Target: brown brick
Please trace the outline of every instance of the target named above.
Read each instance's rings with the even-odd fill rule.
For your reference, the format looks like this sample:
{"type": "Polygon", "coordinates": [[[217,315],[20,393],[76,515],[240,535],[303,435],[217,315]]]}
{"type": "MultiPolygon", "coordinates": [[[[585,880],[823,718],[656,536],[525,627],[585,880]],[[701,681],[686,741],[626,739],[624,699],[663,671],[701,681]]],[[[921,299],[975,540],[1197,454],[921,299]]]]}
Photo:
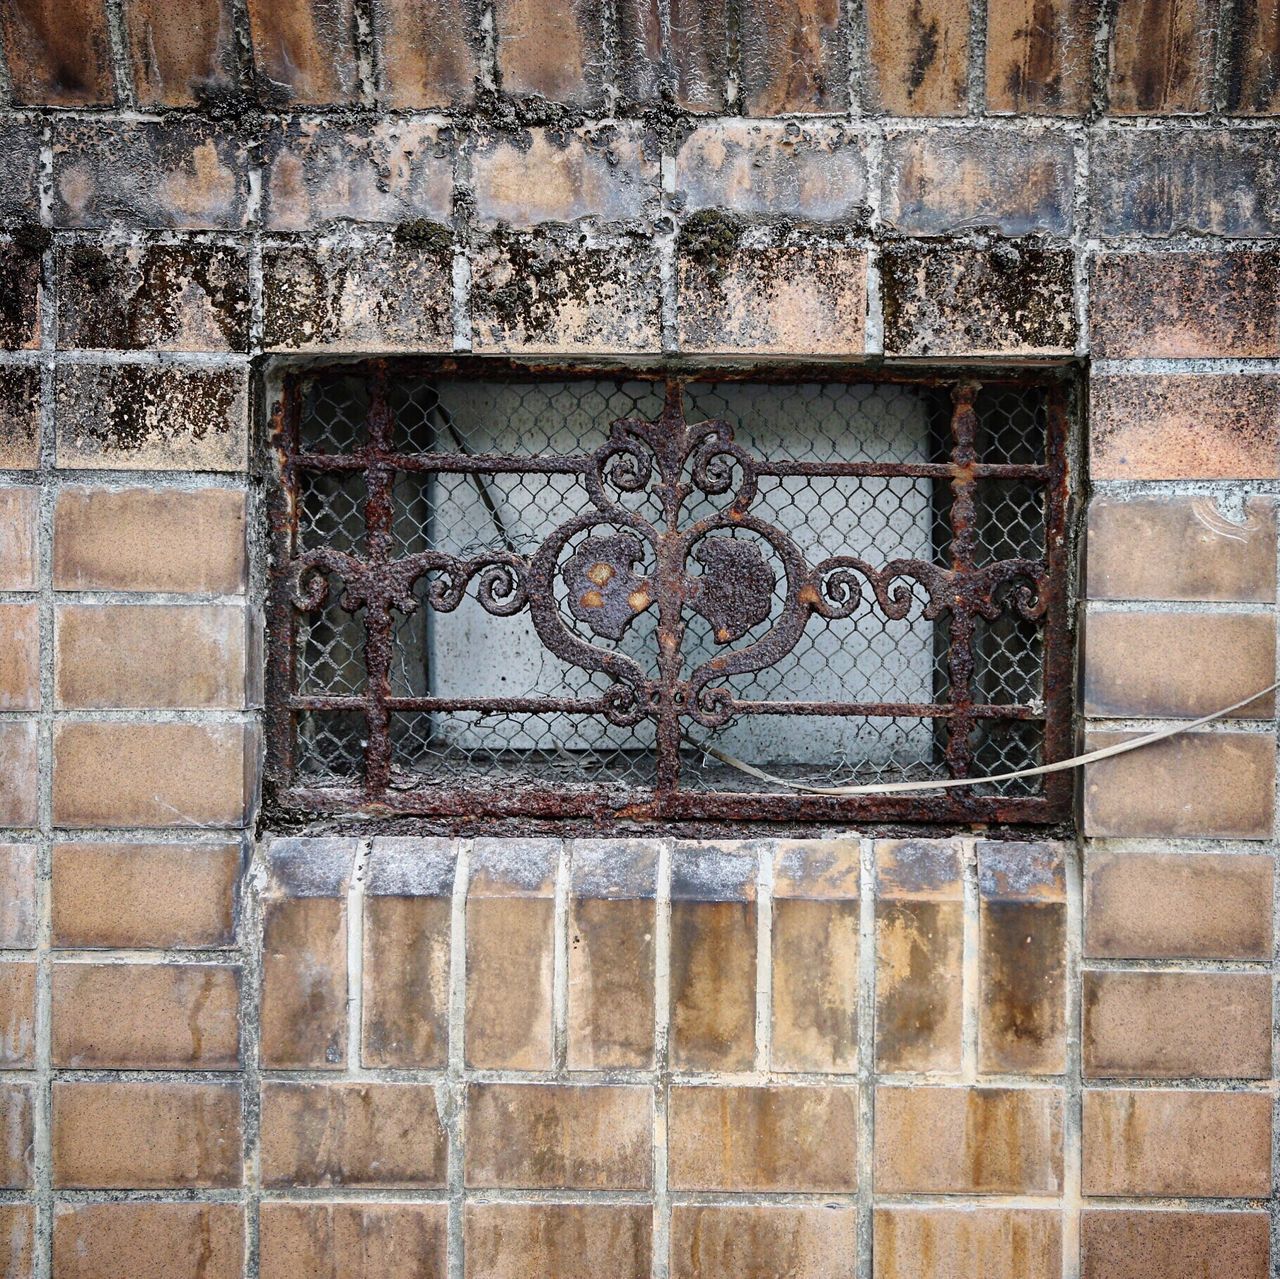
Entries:
{"type": "Polygon", "coordinates": [[[27,844],[0,843],[0,948],[30,948],[36,945],[35,868],[35,847],[27,844]]]}
{"type": "Polygon", "coordinates": [[[959,847],[945,842],[897,841],[877,845],[876,958],[876,1062],[884,1071],[959,1070],[961,1058],[964,913],[959,847]]]}
{"type": "Polygon", "coordinates": [[[34,470],[38,466],[41,398],[41,371],[35,366],[0,366],[0,467],[11,470],[34,470]]]}
{"type": "Polygon", "coordinates": [[[1265,1197],[1271,1193],[1271,1100],[1265,1093],[1114,1089],[1085,1091],[1083,1101],[1083,1194],[1097,1196],[1265,1197]]]}
{"type": "Polygon", "coordinates": [[[60,1279],[240,1279],[245,1246],[244,1208],[234,1204],[123,1202],[57,1204],[54,1217],[53,1267],[60,1279]]]}
{"type": "Polygon", "coordinates": [[[261,1207],[259,1276],[263,1279],[385,1279],[445,1279],[448,1273],[446,1238],[447,1206],[435,1203],[299,1203],[267,1202],[261,1207]]]}
{"type": "Polygon", "coordinates": [[[464,1209],[465,1279],[526,1279],[554,1275],[558,1279],[593,1279],[605,1273],[616,1279],[647,1279],[651,1272],[652,1210],[643,1205],[468,1203],[464,1209]]]}
{"type": "Polygon", "coordinates": [[[35,992],[36,966],[31,961],[0,963],[0,1069],[32,1069],[35,1064],[35,992]]]}
{"type": "MultiPolygon", "coordinates": [[[[674,88],[668,77],[673,67],[673,57],[663,49],[662,15],[657,0],[621,0],[615,10],[616,31],[614,57],[614,74],[622,100],[634,104],[655,105],[667,87],[674,88]]],[[[680,7],[678,0],[667,12],[678,11],[680,7]]]]}
{"type": "Polygon", "coordinates": [[[1124,971],[1083,973],[1083,1064],[1086,1077],[1172,1077],[1265,1078],[1271,1074],[1271,978],[1263,973],[1189,973],[1124,971]]]}
{"type": "Polygon", "coordinates": [[[202,964],[105,964],[59,963],[53,969],[52,1061],[57,1068],[234,1069],[240,1064],[238,1007],[240,990],[238,967],[202,964]]]}
{"type": "Polygon", "coordinates": [[[105,5],[101,0],[18,0],[0,10],[0,38],[4,46],[16,102],[65,106],[110,104],[114,98],[110,43],[105,5]]]}
{"type": "Polygon", "coordinates": [[[1045,130],[1030,134],[1012,134],[1004,130],[936,128],[922,132],[906,132],[890,135],[885,145],[882,214],[885,224],[902,233],[932,236],[950,234],[975,226],[992,227],[1007,235],[1066,234],[1071,228],[1074,197],[1073,142],[1068,134],[1045,130]]]}
{"type": "Polygon", "coordinates": [[[228,947],[234,943],[242,853],[239,844],[95,844],[55,844],[52,857],[52,933],[54,946],[85,948],[140,948],[207,949],[228,947]]]}
{"type": "Polygon", "coordinates": [[[872,71],[872,101],[884,112],[891,115],[926,116],[952,116],[965,114],[969,50],[969,11],[965,0],[921,0],[908,6],[897,0],[868,0],[867,13],[869,47],[868,64],[872,71]]]}
{"type": "Polygon", "coordinates": [[[588,107],[601,101],[597,74],[604,60],[604,21],[602,9],[586,0],[496,0],[493,19],[498,42],[498,67],[504,91],[517,96],[538,95],[552,102],[588,107]]]}
{"type": "Polygon", "coordinates": [[[1222,515],[1212,498],[1161,497],[1124,500],[1097,496],[1090,502],[1086,546],[1087,590],[1090,598],[1271,602],[1276,598],[1275,540],[1276,528],[1274,504],[1268,499],[1246,498],[1241,517],[1222,515]]]}
{"type": "Polygon", "coordinates": [[[1020,1088],[936,1087],[915,1085],[908,1087],[877,1087],[875,1101],[875,1173],[877,1189],[883,1193],[955,1193],[1058,1194],[1062,1185],[1063,1092],[1055,1088],[1020,1088]]]}
{"type": "Polygon", "coordinates": [[[1264,375],[1103,375],[1091,380],[1091,475],[1098,480],[1274,478],[1280,474],[1280,377],[1264,375]]]}
{"type": "Polygon", "coordinates": [[[251,726],[237,724],[137,723],[83,721],[57,724],[54,731],[53,821],[64,828],[105,827],[239,827],[245,822],[251,803],[251,771],[256,761],[256,733],[251,726]]]}
{"type": "Polygon", "coordinates": [[[351,0],[334,0],[329,4],[316,0],[247,0],[255,65],[259,78],[259,94],[265,102],[274,106],[282,101],[303,105],[353,102],[359,97],[359,77],[355,45],[356,23],[351,0]]]}
{"type": "Polygon", "coordinates": [[[245,497],[241,491],[217,489],[188,491],[148,489],[111,490],[69,486],[59,490],[54,523],[54,589],[62,590],[168,591],[182,593],[234,594],[244,590],[246,578],[245,497]]]}
{"type": "Polygon", "coordinates": [[[127,1189],[232,1187],[241,1185],[241,1095],[238,1083],[132,1082],[90,1083],[54,1082],[53,1087],[53,1178],[56,1188],[113,1188],[127,1189]]]}
{"type": "Polygon", "coordinates": [[[756,852],[752,844],[738,849],[710,844],[680,845],[673,858],[671,895],[670,1002],[670,1057],[673,1068],[699,1070],[746,1070],[754,1066],[757,949],[756,852]]]}
{"type": "Polygon", "coordinates": [[[674,1086],[668,1098],[669,1181],[672,1189],[783,1192],[851,1192],[857,1185],[858,1105],[856,1088],[836,1086],[784,1086],[764,1087],[674,1086]]]}
{"type": "Polygon", "coordinates": [[[745,234],[742,229],[721,219],[720,227],[700,227],[696,219],[686,223],[681,233],[678,266],[678,339],[684,351],[732,354],[860,355],[865,347],[867,254],[847,236],[812,232],[802,238],[745,234]],[[731,226],[731,244],[723,243],[723,227],[731,226]]]}
{"type": "Polygon", "coordinates": [[[515,1069],[550,1069],[552,1062],[552,996],[554,948],[555,886],[558,845],[549,839],[512,842],[484,840],[474,848],[466,912],[466,1006],[465,1057],[470,1066],[515,1069]]]}
{"type": "Polygon", "coordinates": [[[474,1084],[467,1089],[465,1181],[472,1188],[610,1190],[648,1190],[652,1183],[653,1103],[649,1087],[625,1086],[474,1084]]]}
{"type": "Polygon", "coordinates": [[[0,1274],[6,1279],[34,1279],[35,1242],[34,1238],[35,1218],[35,1205],[23,1204],[0,1204],[0,1274]]]}
{"type": "MultiPolygon", "coordinates": [[[[1083,822],[1085,834],[1095,837],[1131,837],[1147,836],[1270,839],[1273,825],[1275,766],[1274,742],[1269,735],[1226,733],[1191,733],[1084,767],[1083,822]]],[[[1085,744],[1088,751],[1130,740],[1134,734],[1090,732],[1085,744]]]]}
{"type": "Polygon", "coordinates": [[[670,7],[670,52],[674,76],[674,96],[679,106],[692,112],[720,112],[726,104],[725,90],[728,73],[728,6],[725,0],[672,0],[670,7]]]}
{"type": "Polygon", "coordinates": [[[412,1083],[300,1083],[268,1082],[262,1087],[262,1179],[266,1187],[339,1186],[370,1188],[431,1188],[446,1185],[447,1139],[439,1118],[437,1093],[432,1085],[412,1083]]]}
{"type": "Polygon", "coordinates": [[[38,605],[32,604],[0,604],[0,711],[37,710],[40,706],[40,626],[38,605]]]}
{"type": "Polygon", "coordinates": [[[991,247],[945,243],[903,242],[886,244],[880,256],[885,352],[907,356],[997,354],[1011,356],[1073,351],[1076,340],[1072,251],[1030,239],[997,243],[991,247]]]}
{"type": "Polygon", "coordinates": [[[788,113],[832,113],[845,111],[849,104],[849,79],[846,50],[847,36],[838,0],[794,0],[782,5],[769,0],[751,0],[742,9],[739,34],[745,107],[750,115],[767,117],[788,113]]]}
{"type": "Polygon", "coordinates": [[[374,0],[374,25],[380,39],[384,84],[381,101],[393,109],[416,110],[464,105],[473,101],[476,62],[471,39],[474,9],[469,0],[374,0]]]}
{"type": "Polygon", "coordinates": [[[33,721],[0,721],[0,827],[30,827],[36,825],[38,806],[38,725],[33,721]]]}
{"type": "Polygon", "coordinates": [[[363,948],[363,1014],[361,1060],[365,1067],[436,1068],[445,1066],[448,1056],[451,915],[456,851],[449,840],[378,840],[367,866],[363,948]]]}
{"type": "Polygon", "coordinates": [[[1280,4],[1275,0],[1243,0],[1234,13],[1234,30],[1228,47],[1225,71],[1227,110],[1242,115],[1280,115],[1280,4]]]}
{"type": "Polygon", "coordinates": [[[0,529],[4,529],[4,536],[0,540],[0,590],[13,591],[35,590],[37,557],[36,544],[36,528],[39,492],[34,488],[0,487],[0,529]]]}
{"type": "Polygon", "coordinates": [[[16,244],[10,239],[0,237],[0,272],[6,280],[5,306],[0,307],[0,351],[33,350],[39,345],[42,308],[45,304],[45,296],[41,280],[41,264],[40,255],[16,244]]]}
{"type": "Polygon", "coordinates": [[[138,102],[142,107],[198,105],[234,93],[235,55],[232,9],[229,0],[196,0],[177,8],[160,0],[127,0],[124,10],[128,48],[138,102]]]}
{"type": "Polygon", "coordinates": [[[34,1169],[34,1089],[25,1083],[0,1082],[0,1188],[25,1188],[32,1185],[34,1169]]]}
{"type": "Polygon", "coordinates": [[[1092,102],[1092,38],[1097,15],[1097,0],[989,0],[987,7],[986,80],[987,109],[991,112],[1082,115],[1092,102]]]}
{"type": "Polygon", "coordinates": [[[1270,959],[1273,945],[1272,912],[1273,861],[1271,855],[1113,852],[1097,849],[1086,854],[1084,952],[1091,957],[1133,958],[1270,959]]]}
{"type": "Polygon", "coordinates": [[[67,605],[57,608],[55,632],[57,706],[94,709],[124,707],[238,709],[245,707],[245,684],[247,615],[239,606],[67,605]]]}
{"type": "Polygon", "coordinates": [[[1274,305],[1280,286],[1280,250],[1215,252],[1103,253],[1094,260],[1091,293],[1091,337],[1094,357],[1264,357],[1280,355],[1280,309],[1274,305]]]}
{"type": "Polygon", "coordinates": [[[874,1279],[945,1279],[981,1275],[983,1279],[1058,1279],[1062,1272],[1061,1219],[1056,1211],[1019,1208],[996,1208],[899,1206],[874,1209],[874,1279]]]}
{"type": "Polygon", "coordinates": [[[1268,1215],[1258,1212],[1104,1210],[1090,1209],[1081,1214],[1081,1279],[1161,1279],[1174,1274],[1194,1274],[1199,1279],[1266,1279],[1269,1273],[1268,1215]]]}
{"type": "Polygon", "coordinates": [[[657,846],[646,841],[583,840],[574,842],[569,916],[567,1065],[571,1069],[650,1068],[654,1060],[655,1016],[654,1012],[657,846]]]}
{"type": "Polygon", "coordinates": [[[671,1227],[672,1279],[764,1279],[785,1274],[790,1279],[850,1279],[854,1275],[858,1232],[856,1211],[848,1207],[715,1207],[678,1205],[673,1209],[671,1227]]]}
{"type": "Polygon", "coordinates": [[[1108,104],[1112,114],[1166,114],[1201,111],[1207,107],[1212,72],[1216,6],[1213,0],[1191,0],[1183,4],[1171,4],[1161,0],[1120,0],[1111,18],[1110,74],[1108,104]]]}
{"type": "Polygon", "coordinates": [[[857,841],[805,841],[783,844],[775,855],[772,925],[772,1070],[847,1072],[856,1069],[860,930],[859,893],[860,853],[857,841]]]}

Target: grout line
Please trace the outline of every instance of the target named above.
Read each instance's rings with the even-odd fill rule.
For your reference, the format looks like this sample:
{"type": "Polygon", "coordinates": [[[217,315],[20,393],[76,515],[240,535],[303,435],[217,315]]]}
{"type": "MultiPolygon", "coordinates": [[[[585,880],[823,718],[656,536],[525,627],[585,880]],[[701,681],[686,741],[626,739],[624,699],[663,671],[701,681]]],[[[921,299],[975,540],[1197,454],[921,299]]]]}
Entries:
{"type": "Polygon", "coordinates": [[[347,1038],[346,1071],[348,1076],[358,1077],[362,1072],[364,909],[366,892],[365,877],[373,840],[363,838],[357,844],[348,890],[346,905],[347,917],[347,1038]]]}
{"type": "Polygon", "coordinates": [[[257,1279],[260,1257],[261,1144],[260,1134],[261,1100],[260,1042],[262,902],[260,887],[266,883],[266,842],[256,845],[250,835],[245,835],[253,859],[244,871],[237,924],[237,937],[242,957],[241,998],[242,1108],[244,1136],[244,1187],[246,1218],[246,1279],[257,1279]]]}
{"type": "Polygon", "coordinates": [[[858,1192],[858,1274],[864,1279],[870,1279],[873,1264],[874,1152],[875,1020],[875,840],[859,839],[860,888],[859,907],[858,1029],[857,1071],[859,1091],[858,1192]]]}
{"type": "Polygon", "coordinates": [[[959,840],[962,861],[963,919],[961,1077],[965,1084],[971,1086],[979,1083],[979,1033],[981,988],[982,978],[980,960],[980,907],[976,841],[971,839],[959,840]]]}
{"type": "Polygon", "coordinates": [[[655,1034],[654,1145],[653,1152],[654,1216],[651,1279],[667,1279],[669,1267],[670,1225],[670,1200],[668,1184],[668,1122],[670,1014],[670,964],[672,840],[664,839],[659,842],[655,911],[655,995],[654,1002],[655,1034]]]}
{"type": "Polygon", "coordinates": [[[1081,1067],[1081,963],[1083,944],[1083,841],[1078,839],[1072,843],[1062,845],[1065,862],[1066,898],[1066,960],[1064,1014],[1066,1021],[1065,1053],[1066,1057],[1063,1140],[1062,1230],[1063,1279],[1077,1279],[1079,1271],[1080,1217],[1082,1206],[1082,1090],[1081,1067]]]}
{"type": "Polygon", "coordinates": [[[771,1069],[772,1049],[772,951],[771,947],[772,921],[773,860],[770,844],[764,841],[756,851],[757,860],[755,1034],[756,1048],[755,1064],[757,1072],[767,1076],[771,1069]]]}
{"type": "Polygon", "coordinates": [[[451,904],[450,959],[449,975],[450,985],[447,1077],[439,1085],[444,1094],[440,1104],[448,1137],[448,1212],[447,1245],[449,1279],[465,1279],[464,1207],[465,1181],[463,1150],[465,1119],[466,909],[472,840],[459,838],[456,843],[455,874],[451,904]]]}
{"type": "Polygon", "coordinates": [[[560,840],[559,845],[554,897],[553,972],[552,997],[552,1072],[558,1076],[567,1070],[568,1035],[568,924],[571,868],[570,861],[570,840],[560,840]]]}

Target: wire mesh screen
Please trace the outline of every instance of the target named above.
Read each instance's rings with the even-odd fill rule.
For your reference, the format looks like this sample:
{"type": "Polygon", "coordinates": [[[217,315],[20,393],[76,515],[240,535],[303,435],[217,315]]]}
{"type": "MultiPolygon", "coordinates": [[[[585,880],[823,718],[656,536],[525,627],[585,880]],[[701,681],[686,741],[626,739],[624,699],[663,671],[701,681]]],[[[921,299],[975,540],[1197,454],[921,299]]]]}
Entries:
{"type": "Polygon", "coordinates": [[[1060,579],[1051,560],[1062,539],[1065,480],[1057,385],[820,381],[638,376],[549,377],[489,368],[408,371],[382,364],[305,376],[291,385],[278,433],[283,463],[273,592],[273,773],[307,805],[461,815],[732,817],[891,815],[1047,818],[1061,807],[1036,778],[982,785],[930,799],[853,801],[814,796],[743,772],[741,763],[803,786],[977,776],[1041,764],[1062,739],[1054,655],[1062,662],[1060,579]]]}

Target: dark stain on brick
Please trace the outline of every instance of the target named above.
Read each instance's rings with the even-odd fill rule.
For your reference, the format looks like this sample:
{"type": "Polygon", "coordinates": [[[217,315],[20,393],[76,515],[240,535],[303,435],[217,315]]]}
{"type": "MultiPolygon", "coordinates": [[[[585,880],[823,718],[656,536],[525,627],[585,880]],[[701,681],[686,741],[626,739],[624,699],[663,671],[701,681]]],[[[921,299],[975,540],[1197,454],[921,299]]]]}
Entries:
{"type": "Polygon", "coordinates": [[[937,58],[939,49],[939,25],[936,18],[932,18],[926,23],[923,19],[921,0],[913,0],[909,24],[913,34],[913,52],[907,78],[909,96],[913,96],[923,85],[930,69],[937,58]]]}
{"type": "Polygon", "coordinates": [[[0,366],[0,466],[25,464],[32,465],[36,462],[40,390],[40,370],[33,366],[0,366]]]}
{"type": "Polygon", "coordinates": [[[1059,902],[984,902],[982,906],[983,1060],[988,1067],[1018,1072],[1037,1066],[1040,1053],[1063,1033],[1065,907],[1059,902]]]}
{"type": "Polygon", "coordinates": [[[13,349],[33,343],[36,336],[38,290],[40,275],[40,259],[24,248],[11,241],[0,245],[0,349],[13,349]]]}
{"type": "Polygon", "coordinates": [[[913,901],[877,904],[878,945],[890,959],[899,979],[890,987],[883,987],[877,1000],[876,1031],[877,1064],[884,1070],[921,1068],[920,1054],[930,1058],[949,1046],[935,1043],[936,1033],[954,1018],[950,1005],[951,990],[945,979],[959,960],[953,953],[951,919],[959,914],[959,905],[947,902],[913,901]]]}
{"type": "Polygon", "coordinates": [[[451,255],[453,246],[453,233],[448,227],[425,218],[415,218],[399,223],[394,229],[392,235],[396,243],[419,251],[427,255],[440,256],[451,255]]]}

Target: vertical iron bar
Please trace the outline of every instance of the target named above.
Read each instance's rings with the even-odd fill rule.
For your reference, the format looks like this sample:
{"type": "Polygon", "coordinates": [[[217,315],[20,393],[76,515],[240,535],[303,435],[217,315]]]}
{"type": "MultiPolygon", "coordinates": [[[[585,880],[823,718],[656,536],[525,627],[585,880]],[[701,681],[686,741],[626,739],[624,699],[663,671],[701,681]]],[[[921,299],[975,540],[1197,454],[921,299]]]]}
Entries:
{"type": "Polygon", "coordinates": [[[299,450],[300,385],[290,382],[274,412],[271,446],[280,468],[280,483],[269,486],[267,506],[271,546],[266,608],[267,616],[268,659],[265,673],[266,775],[282,783],[292,778],[296,761],[296,717],[289,703],[296,684],[296,652],[298,616],[290,594],[291,571],[296,548],[298,517],[297,471],[293,460],[299,450]]]}
{"type": "Polygon", "coordinates": [[[365,529],[367,559],[374,584],[365,605],[366,716],[365,779],[370,796],[375,799],[385,791],[390,781],[391,756],[389,699],[392,649],[392,616],[386,569],[394,548],[393,521],[393,488],[396,469],[385,460],[393,450],[392,421],[387,394],[387,366],[381,361],[375,368],[370,384],[370,403],[367,427],[365,529]]]}
{"type": "Polygon", "coordinates": [[[684,541],[678,530],[681,501],[679,486],[684,457],[685,429],[681,386],[677,381],[667,381],[661,423],[661,435],[655,451],[664,486],[661,494],[664,511],[664,526],[659,530],[655,569],[659,606],[657,663],[659,672],[656,744],[656,803],[661,816],[663,802],[678,791],[680,771],[682,642],[684,629],[682,592],[684,541]]]}
{"type": "MultiPolygon", "coordinates": [[[[975,478],[977,417],[974,405],[980,384],[965,380],[953,388],[952,447],[951,569],[958,576],[970,573],[974,566],[978,547],[976,484],[975,478]]],[[[976,630],[976,617],[968,598],[958,591],[953,594],[948,659],[952,703],[957,713],[950,719],[946,755],[949,775],[954,778],[967,776],[972,768],[972,752],[969,740],[974,718],[966,712],[973,704],[971,683],[975,667],[973,647],[976,630]]]]}

